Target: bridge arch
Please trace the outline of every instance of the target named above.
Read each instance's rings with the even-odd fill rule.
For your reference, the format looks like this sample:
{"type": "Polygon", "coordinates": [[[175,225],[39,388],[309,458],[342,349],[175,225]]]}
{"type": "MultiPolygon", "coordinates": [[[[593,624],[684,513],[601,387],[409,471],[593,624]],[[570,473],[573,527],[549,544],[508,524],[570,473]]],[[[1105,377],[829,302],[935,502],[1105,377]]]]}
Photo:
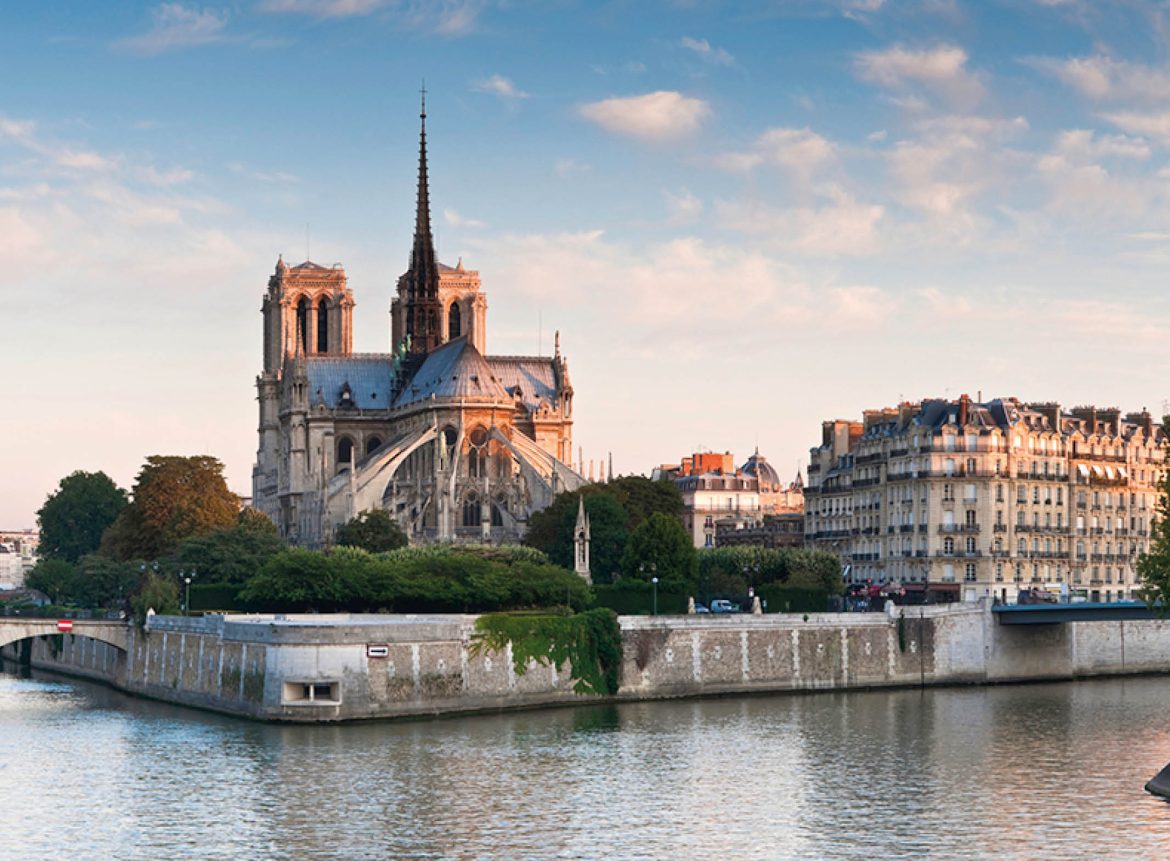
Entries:
{"type": "Polygon", "coordinates": [[[5,618],[0,620],[0,648],[22,640],[50,635],[67,634],[77,637],[86,637],[112,646],[122,651],[128,651],[128,623],[123,622],[81,621],[74,622],[73,629],[67,632],[58,630],[56,619],[5,618]]]}

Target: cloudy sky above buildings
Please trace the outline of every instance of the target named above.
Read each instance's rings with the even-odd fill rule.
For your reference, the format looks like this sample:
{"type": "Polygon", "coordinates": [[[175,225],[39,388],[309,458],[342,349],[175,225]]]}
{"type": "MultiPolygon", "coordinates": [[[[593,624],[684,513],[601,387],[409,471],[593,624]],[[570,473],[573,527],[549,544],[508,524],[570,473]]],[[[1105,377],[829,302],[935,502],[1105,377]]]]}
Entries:
{"type": "Polygon", "coordinates": [[[469,0],[238,0],[224,4],[42,3],[25,0],[0,9],[0,240],[5,406],[0,412],[0,527],[30,527],[45,496],[68,471],[103,469],[127,487],[148,453],[211,453],[225,461],[232,489],[247,496],[256,445],[254,379],[261,362],[260,298],[277,257],[344,264],[357,299],[355,349],[388,350],[388,301],[408,257],[413,216],[419,79],[427,79],[434,220],[441,259],[480,269],[489,301],[489,353],[549,353],[558,328],[577,392],[574,437],[590,460],[612,451],[617,472],[643,472],[697,449],[732,450],[741,463],[757,444],[784,475],[794,475],[819,437],[819,421],[910,399],[968,394],[1167,410],[1170,356],[1170,11],[1148,2],[873,0],[588,3],[469,0]]]}

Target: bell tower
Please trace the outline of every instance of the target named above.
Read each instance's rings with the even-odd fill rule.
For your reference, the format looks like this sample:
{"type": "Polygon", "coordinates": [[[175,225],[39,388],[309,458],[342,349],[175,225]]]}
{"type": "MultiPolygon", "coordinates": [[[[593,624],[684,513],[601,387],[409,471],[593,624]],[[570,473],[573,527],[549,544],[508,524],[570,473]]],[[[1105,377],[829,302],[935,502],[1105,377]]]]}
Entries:
{"type": "Polygon", "coordinates": [[[344,269],[339,265],[328,267],[307,261],[291,268],[280,258],[270,279],[262,308],[264,320],[264,372],[277,373],[283,367],[286,358],[299,352],[305,356],[322,355],[347,355],[352,353],[353,333],[352,321],[355,302],[344,269]]]}

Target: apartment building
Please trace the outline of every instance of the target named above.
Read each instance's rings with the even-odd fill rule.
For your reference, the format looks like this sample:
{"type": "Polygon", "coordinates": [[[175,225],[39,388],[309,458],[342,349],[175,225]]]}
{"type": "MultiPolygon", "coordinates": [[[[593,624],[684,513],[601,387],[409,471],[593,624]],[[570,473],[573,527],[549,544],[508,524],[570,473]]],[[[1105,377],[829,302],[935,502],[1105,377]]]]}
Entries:
{"type": "Polygon", "coordinates": [[[810,450],[806,496],[805,545],[837,553],[850,582],[952,583],[965,601],[992,596],[1011,602],[1021,589],[1039,586],[1056,591],[1085,590],[1091,599],[1108,600],[1136,597],[1136,560],[1148,547],[1161,477],[1165,468],[1164,433],[1147,411],[1122,415],[1120,410],[1078,407],[1066,412],[1056,403],[1025,404],[1010,398],[975,403],[965,395],[956,400],[929,400],[864,412],[862,421],[824,421],[821,445],[810,450]]]}

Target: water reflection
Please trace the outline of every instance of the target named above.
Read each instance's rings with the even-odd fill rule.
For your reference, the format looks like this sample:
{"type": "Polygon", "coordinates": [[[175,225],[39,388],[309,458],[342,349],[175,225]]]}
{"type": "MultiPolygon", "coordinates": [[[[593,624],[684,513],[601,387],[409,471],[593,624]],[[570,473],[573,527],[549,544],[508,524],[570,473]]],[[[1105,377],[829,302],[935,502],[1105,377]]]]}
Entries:
{"type": "Polygon", "coordinates": [[[261,725],[123,697],[106,688],[34,675],[31,680],[0,674],[0,776],[5,802],[0,808],[0,858],[37,858],[66,853],[79,858],[745,858],[1036,858],[1159,857],[1170,842],[1170,808],[1142,792],[1143,782],[1170,759],[1170,679],[1156,678],[1049,685],[764,697],[610,705],[420,722],[314,727],[261,725]]]}

